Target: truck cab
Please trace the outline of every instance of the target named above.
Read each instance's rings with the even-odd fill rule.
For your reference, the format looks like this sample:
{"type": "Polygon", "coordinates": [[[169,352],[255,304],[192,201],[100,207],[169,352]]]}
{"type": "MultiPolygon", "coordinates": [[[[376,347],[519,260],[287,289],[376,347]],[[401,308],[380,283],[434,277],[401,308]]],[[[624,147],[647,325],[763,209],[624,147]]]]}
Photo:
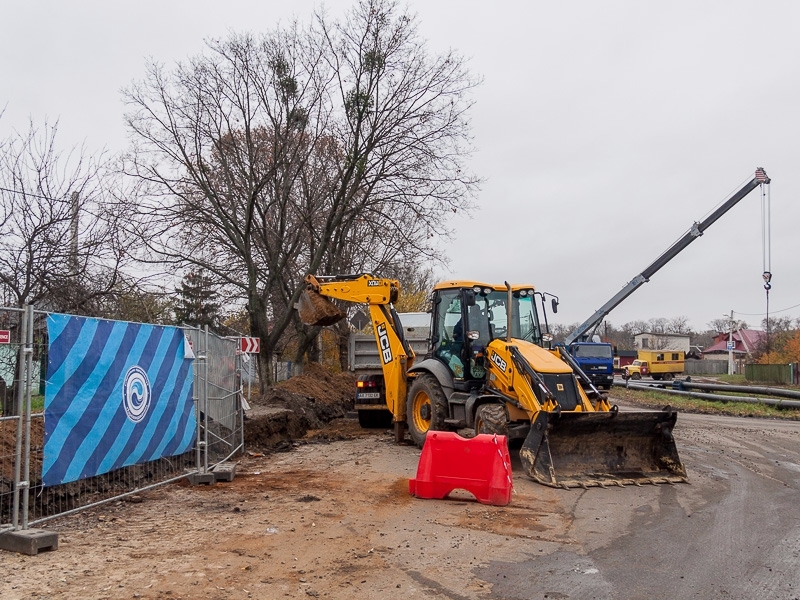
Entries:
{"type": "Polygon", "coordinates": [[[608,390],[613,385],[613,349],[610,343],[594,342],[573,342],[569,347],[569,351],[581,369],[590,379],[594,386],[608,390]]]}
{"type": "Polygon", "coordinates": [[[637,359],[632,362],[632,364],[628,365],[624,368],[624,378],[638,380],[650,374],[650,370],[648,361],[637,359]]]}

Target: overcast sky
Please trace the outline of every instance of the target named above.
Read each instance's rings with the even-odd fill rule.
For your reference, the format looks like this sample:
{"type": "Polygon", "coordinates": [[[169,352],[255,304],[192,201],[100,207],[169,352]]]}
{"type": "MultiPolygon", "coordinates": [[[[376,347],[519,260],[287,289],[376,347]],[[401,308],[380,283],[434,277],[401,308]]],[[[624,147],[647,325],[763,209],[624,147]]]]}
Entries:
{"type": "MultiPolygon", "coordinates": [[[[470,71],[483,77],[471,117],[476,151],[470,165],[485,180],[473,215],[454,218],[455,238],[442,242],[451,259],[444,277],[533,283],[538,289],[559,295],[561,302],[557,323],[583,321],[660,255],[667,247],[753,176],[756,167],[763,166],[771,178],[772,233],[770,314],[800,317],[800,236],[796,233],[800,220],[800,3],[792,1],[524,1],[410,0],[432,53],[452,48],[469,58],[470,71]]],[[[120,89],[141,78],[148,57],[168,65],[203,51],[204,40],[231,32],[268,30],[294,16],[306,22],[321,3],[308,0],[80,2],[24,2],[0,0],[4,27],[0,39],[0,106],[7,109],[0,123],[0,138],[14,129],[26,130],[28,120],[59,119],[59,140],[63,147],[84,143],[89,150],[121,151],[127,143],[120,89]]],[[[755,326],[767,310],[762,278],[761,194],[757,189],[609,315],[612,323],[685,315],[696,330],[732,311],[755,326]]],[[[353,3],[339,0],[324,3],[330,16],[338,16],[353,3]]]]}

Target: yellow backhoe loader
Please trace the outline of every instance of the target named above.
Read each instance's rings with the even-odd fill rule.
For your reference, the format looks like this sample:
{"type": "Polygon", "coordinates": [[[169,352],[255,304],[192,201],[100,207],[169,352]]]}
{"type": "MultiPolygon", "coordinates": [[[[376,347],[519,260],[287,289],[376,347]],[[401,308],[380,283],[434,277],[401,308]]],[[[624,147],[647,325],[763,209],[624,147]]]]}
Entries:
{"type": "Polygon", "coordinates": [[[470,281],[447,281],[435,285],[432,293],[431,326],[428,353],[418,358],[406,341],[393,305],[400,293],[400,282],[366,274],[335,276],[308,276],[298,308],[303,323],[328,326],[345,315],[331,300],[367,304],[383,367],[382,405],[359,408],[391,411],[397,442],[403,441],[406,429],[414,442],[421,447],[429,430],[473,429],[477,433],[496,433],[522,441],[520,456],[526,475],[543,484],[556,487],[580,487],[688,481],[671,432],[678,416],[673,410],[624,412],[609,403],[563,348],[551,348],[552,337],[540,323],[536,299],[544,304],[545,296],[530,285],[493,285],[470,281]]]}

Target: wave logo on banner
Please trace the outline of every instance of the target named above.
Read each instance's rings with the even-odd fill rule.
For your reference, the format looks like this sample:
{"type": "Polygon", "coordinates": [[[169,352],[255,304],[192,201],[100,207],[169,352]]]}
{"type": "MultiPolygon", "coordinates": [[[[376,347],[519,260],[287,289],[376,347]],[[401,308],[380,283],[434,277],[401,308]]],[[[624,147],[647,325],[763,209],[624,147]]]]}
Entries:
{"type": "Polygon", "coordinates": [[[45,437],[42,477],[44,485],[56,485],[112,471],[122,467],[182,454],[193,447],[196,437],[196,419],[193,401],[193,353],[187,352],[184,333],[180,328],[52,314],[47,319],[49,337],[48,366],[45,395],[45,437]]]}
{"type": "Polygon", "coordinates": [[[151,396],[150,383],[144,370],[137,365],[130,367],[126,373],[123,388],[123,400],[124,406],[128,419],[137,424],[144,419],[150,404],[151,396]]]}

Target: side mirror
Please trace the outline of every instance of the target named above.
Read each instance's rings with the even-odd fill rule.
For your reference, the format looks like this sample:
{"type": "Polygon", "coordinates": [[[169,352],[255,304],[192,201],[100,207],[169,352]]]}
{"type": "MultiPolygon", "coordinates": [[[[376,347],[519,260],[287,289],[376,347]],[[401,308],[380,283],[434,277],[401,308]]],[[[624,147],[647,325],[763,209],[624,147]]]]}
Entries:
{"type": "Polygon", "coordinates": [[[551,305],[552,311],[555,315],[558,311],[558,300],[554,298],[551,301],[551,305]]]}

